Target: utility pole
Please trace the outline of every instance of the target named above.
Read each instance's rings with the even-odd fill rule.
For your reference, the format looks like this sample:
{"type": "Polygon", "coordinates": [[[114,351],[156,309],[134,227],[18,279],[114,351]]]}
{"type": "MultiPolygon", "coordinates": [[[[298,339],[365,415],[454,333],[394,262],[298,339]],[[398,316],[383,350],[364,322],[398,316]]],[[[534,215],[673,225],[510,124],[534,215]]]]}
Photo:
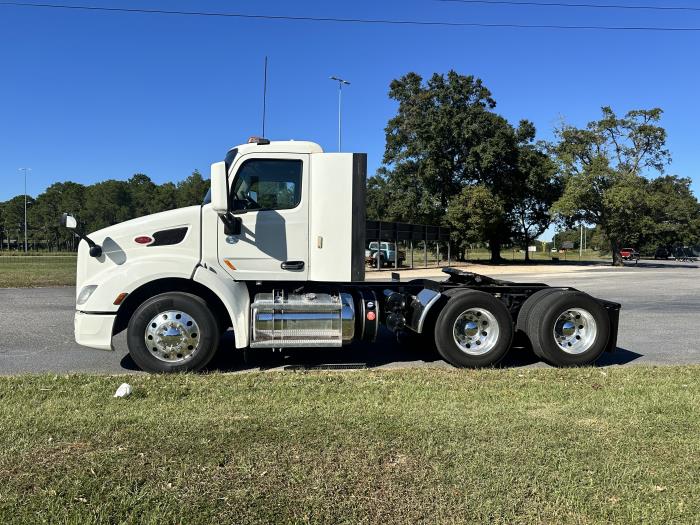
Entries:
{"type": "Polygon", "coordinates": [[[342,146],[342,88],[343,84],[350,85],[350,82],[336,76],[331,76],[330,79],[338,82],[338,150],[340,153],[342,146]]]}
{"type": "Polygon", "coordinates": [[[579,260],[581,260],[583,247],[583,225],[581,222],[580,227],[580,234],[579,253],[579,260]]]}
{"type": "Polygon", "coordinates": [[[19,168],[18,171],[23,172],[24,176],[24,249],[25,255],[28,250],[27,235],[27,174],[32,168],[19,168]]]}

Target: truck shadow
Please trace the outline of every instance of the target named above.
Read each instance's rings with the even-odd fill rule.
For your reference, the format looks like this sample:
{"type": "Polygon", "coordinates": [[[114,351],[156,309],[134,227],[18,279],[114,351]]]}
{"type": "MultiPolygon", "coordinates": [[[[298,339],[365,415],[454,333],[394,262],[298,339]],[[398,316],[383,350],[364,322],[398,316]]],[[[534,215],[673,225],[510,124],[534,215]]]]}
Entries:
{"type": "MultiPolygon", "coordinates": [[[[243,350],[233,349],[233,338],[230,332],[224,336],[219,351],[207,368],[206,371],[233,372],[260,369],[285,368],[296,370],[312,369],[377,368],[389,365],[400,367],[418,367],[428,365],[432,367],[452,368],[423,337],[416,335],[403,336],[400,341],[389,331],[382,329],[375,343],[355,343],[341,348],[285,348],[281,352],[259,351],[251,350],[246,361],[243,350]]],[[[544,364],[541,359],[534,354],[528,345],[518,341],[498,367],[503,368],[516,368],[544,364]]],[[[615,352],[605,353],[596,361],[595,366],[623,365],[642,357],[641,354],[618,347],[615,352]]]]}

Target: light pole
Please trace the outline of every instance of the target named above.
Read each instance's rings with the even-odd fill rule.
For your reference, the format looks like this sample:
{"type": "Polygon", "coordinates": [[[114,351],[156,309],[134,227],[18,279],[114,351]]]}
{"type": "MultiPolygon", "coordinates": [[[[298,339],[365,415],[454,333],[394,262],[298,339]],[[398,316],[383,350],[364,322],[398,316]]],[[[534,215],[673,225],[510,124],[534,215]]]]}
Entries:
{"type": "Polygon", "coordinates": [[[342,84],[350,85],[349,81],[342,79],[336,76],[331,76],[330,79],[338,82],[338,89],[339,87],[338,96],[338,151],[341,151],[342,141],[342,130],[341,126],[342,118],[342,84]]]}
{"type": "Polygon", "coordinates": [[[19,168],[18,171],[23,172],[24,176],[24,249],[25,255],[28,251],[27,238],[27,174],[32,168],[19,168]]]}

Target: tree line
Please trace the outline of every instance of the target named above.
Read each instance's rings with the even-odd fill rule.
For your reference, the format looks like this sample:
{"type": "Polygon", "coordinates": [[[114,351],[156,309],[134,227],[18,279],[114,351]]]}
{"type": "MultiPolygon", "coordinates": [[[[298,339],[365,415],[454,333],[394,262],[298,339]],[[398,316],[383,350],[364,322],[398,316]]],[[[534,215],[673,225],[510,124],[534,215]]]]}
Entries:
{"type": "MultiPolygon", "coordinates": [[[[660,126],[662,109],[632,109],[620,117],[609,107],[603,107],[601,116],[581,129],[565,123],[556,128],[552,142],[537,141],[535,125],[525,119],[514,125],[495,112],[496,100],[480,79],[452,72],[434,75],[426,81],[413,72],[391,82],[388,96],[399,104],[396,114],[385,127],[386,143],[382,165],[368,181],[367,214],[369,219],[451,226],[451,244],[461,258],[471,244],[488,243],[492,261],[499,262],[503,244],[520,245],[528,258],[528,248],[553,223],[563,232],[583,223],[592,229],[597,249],[612,254],[613,262],[620,265],[619,249],[623,244],[649,253],[657,246],[697,244],[700,237],[700,205],[690,189],[691,179],[664,173],[672,158],[666,147],[666,130],[660,126]]],[[[61,212],[71,211],[89,232],[142,215],[200,203],[209,186],[197,170],[182,182],[157,185],[145,174],[136,174],[127,181],[109,180],[87,186],[71,182],[53,184],[37,197],[28,199],[29,244],[52,250],[76,248],[75,236],[57,225],[61,212]]],[[[18,246],[23,239],[24,195],[0,204],[0,246],[18,246]]]]}
{"type": "Polygon", "coordinates": [[[505,242],[525,249],[553,223],[564,231],[581,222],[596,228],[597,244],[612,255],[614,264],[621,264],[619,249],[623,244],[645,249],[676,243],[696,244],[700,237],[700,205],[690,189],[691,179],[664,173],[672,157],[666,147],[666,131],[660,125],[662,109],[634,109],[619,117],[610,107],[603,107],[601,116],[582,129],[564,123],[555,130],[555,141],[535,141],[536,127],[526,119],[514,125],[495,112],[496,101],[480,79],[450,71],[446,75],[436,73],[427,81],[413,72],[391,82],[388,96],[398,103],[397,114],[387,123],[383,165],[368,183],[368,217],[375,219],[451,226],[453,244],[462,255],[470,244],[487,242],[494,262],[501,260],[501,247],[505,242]]]}
{"type": "MultiPolygon", "coordinates": [[[[36,198],[28,197],[27,202],[28,241],[32,249],[65,250],[75,250],[77,246],[76,238],[71,232],[59,226],[60,215],[64,212],[71,212],[87,231],[92,231],[133,218],[179,207],[200,204],[209,187],[209,183],[196,169],[189,177],[177,183],[167,182],[158,186],[145,174],[136,174],[126,181],[108,180],[87,186],[72,182],[54,183],[36,198]]],[[[20,195],[0,204],[0,247],[22,247],[24,240],[24,195],[20,195]]]]}

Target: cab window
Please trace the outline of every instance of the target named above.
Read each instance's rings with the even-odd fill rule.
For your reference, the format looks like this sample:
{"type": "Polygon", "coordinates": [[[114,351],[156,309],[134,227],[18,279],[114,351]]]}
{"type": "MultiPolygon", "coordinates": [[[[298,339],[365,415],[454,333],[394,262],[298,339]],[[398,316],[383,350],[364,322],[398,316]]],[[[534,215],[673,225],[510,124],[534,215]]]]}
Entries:
{"type": "Polygon", "coordinates": [[[302,161],[293,159],[252,159],[244,163],[239,169],[235,178],[233,187],[231,209],[236,210],[281,210],[295,208],[301,200],[302,161]]]}

